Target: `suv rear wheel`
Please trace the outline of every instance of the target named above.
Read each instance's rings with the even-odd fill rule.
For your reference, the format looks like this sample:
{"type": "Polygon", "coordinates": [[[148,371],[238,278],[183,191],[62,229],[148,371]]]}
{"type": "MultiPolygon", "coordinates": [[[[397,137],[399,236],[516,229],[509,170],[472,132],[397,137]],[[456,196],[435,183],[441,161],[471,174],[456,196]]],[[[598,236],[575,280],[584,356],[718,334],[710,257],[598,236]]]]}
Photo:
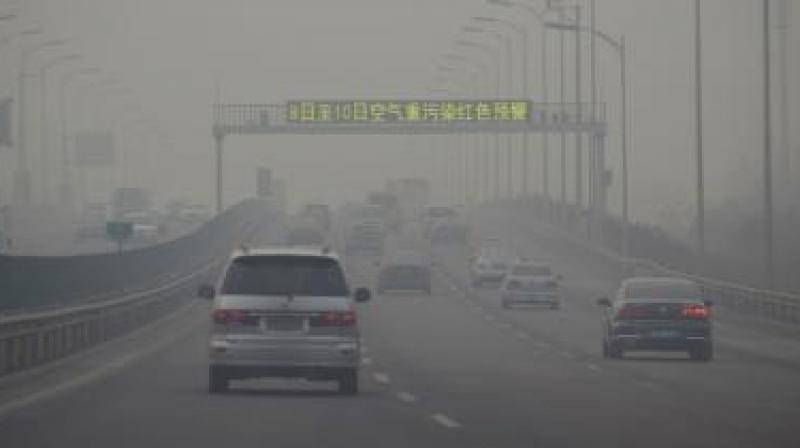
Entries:
{"type": "Polygon", "coordinates": [[[338,390],[340,394],[347,395],[356,395],[358,392],[358,372],[354,369],[343,371],[338,380],[338,390]]]}
{"type": "Polygon", "coordinates": [[[221,368],[215,367],[211,366],[213,367],[209,367],[208,383],[209,393],[223,393],[228,391],[229,385],[229,378],[221,368]]]}
{"type": "Polygon", "coordinates": [[[623,351],[621,347],[613,342],[607,342],[606,345],[607,349],[608,357],[614,359],[621,359],[623,355],[623,351]]]}

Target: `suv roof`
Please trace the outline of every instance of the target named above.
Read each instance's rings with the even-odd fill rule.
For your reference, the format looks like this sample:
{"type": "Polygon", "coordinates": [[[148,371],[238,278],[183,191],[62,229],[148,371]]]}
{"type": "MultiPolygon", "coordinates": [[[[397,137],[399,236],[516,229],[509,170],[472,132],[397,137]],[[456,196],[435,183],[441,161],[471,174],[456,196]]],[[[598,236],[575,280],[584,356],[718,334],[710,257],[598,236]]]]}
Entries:
{"type": "Polygon", "coordinates": [[[240,248],[234,251],[231,258],[241,258],[251,256],[296,256],[317,257],[338,260],[339,258],[336,253],[323,247],[264,247],[260,248],[240,248]]]}

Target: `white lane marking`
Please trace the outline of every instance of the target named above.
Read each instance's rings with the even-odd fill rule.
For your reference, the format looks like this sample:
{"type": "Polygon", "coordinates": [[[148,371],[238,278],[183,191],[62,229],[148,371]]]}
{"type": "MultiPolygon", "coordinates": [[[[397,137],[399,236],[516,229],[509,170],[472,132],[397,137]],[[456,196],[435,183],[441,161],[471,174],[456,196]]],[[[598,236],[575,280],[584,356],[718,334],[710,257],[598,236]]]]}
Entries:
{"type": "Polygon", "coordinates": [[[397,394],[397,398],[401,401],[408,403],[416,403],[418,400],[418,398],[412,394],[411,394],[407,392],[398,392],[397,394]]]}
{"type": "Polygon", "coordinates": [[[572,353],[565,351],[560,352],[560,354],[561,356],[567,359],[575,359],[575,355],[572,354],[572,353]]]}
{"type": "Polygon", "coordinates": [[[593,363],[587,363],[587,367],[591,370],[598,373],[602,371],[602,369],[597,365],[593,363]]]}
{"type": "Polygon", "coordinates": [[[507,322],[504,322],[500,323],[501,326],[508,329],[512,328],[514,326],[511,323],[507,322]]]}
{"type": "Polygon", "coordinates": [[[545,349],[550,348],[551,345],[549,343],[542,341],[537,341],[536,344],[539,347],[545,349]]]}
{"type": "Polygon", "coordinates": [[[439,424],[449,429],[456,429],[461,427],[461,424],[457,422],[443,414],[437,413],[430,416],[432,419],[439,424]]]}
{"type": "Polygon", "coordinates": [[[521,339],[529,339],[530,337],[531,336],[527,333],[522,331],[518,331],[516,334],[517,337],[521,339]]]}
{"type": "Polygon", "coordinates": [[[378,372],[379,373],[374,373],[373,376],[376,382],[383,384],[388,384],[392,382],[387,374],[378,372]]]}
{"type": "Polygon", "coordinates": [[[362,363],[365,365],[371,365],[373,364],[373,360],[371,358],[365,357],[366,358],[362,358],[362,363]]]}
{"type": "Polygon", "coordinates": [[[363,346],[361,348],[361,352],[362,354],[366,354],[369,353],[369,349],[367,347],[363,346]]]}
{"type": "Polygon", "coordinates": [[[489,314],[485,314],[485,319],[488,321],[496,321],[496,317],[493,315],[489,314]]]}

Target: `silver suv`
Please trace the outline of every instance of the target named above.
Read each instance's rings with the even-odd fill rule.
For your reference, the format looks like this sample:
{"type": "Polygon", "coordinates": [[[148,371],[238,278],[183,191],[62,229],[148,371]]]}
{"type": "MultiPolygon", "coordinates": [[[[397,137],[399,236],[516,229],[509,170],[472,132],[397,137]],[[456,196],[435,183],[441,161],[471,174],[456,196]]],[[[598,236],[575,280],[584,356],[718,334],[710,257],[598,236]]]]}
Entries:
{"type": "Polygon", "coordinates": [[[358,390],[358,369],[360,362],[360,339],[354,302],[364,302],[370,300],[370,291],[362,288],[356,290],[352,299],[338,257],[324,250],[275,248],[237,251],[231,258],[217,288],[206,284],[197,291],[201,297],[213,299],[212,324],[209,352],[209,391],[213,393],[226,392],[230,380],[257,377],[303,378],[318,381],[337,381],[340,393],[354,395],[358,390]]]}

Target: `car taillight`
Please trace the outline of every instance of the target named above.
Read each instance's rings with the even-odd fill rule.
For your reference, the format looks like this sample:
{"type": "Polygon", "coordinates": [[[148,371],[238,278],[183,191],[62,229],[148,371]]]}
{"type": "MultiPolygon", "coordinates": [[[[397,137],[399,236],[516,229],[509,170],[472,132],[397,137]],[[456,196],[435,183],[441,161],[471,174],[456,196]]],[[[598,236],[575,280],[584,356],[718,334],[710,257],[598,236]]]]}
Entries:
{"type": "Polygon", "coordinates": [[[689,305],[684,307],[681,312],[682,316],[691,319],[698,319],[702,320],[710,318],[710,309],[704,305],[700,304],[693,305],[689,305]]]}
{"type": "Polygon", "coordinates": [[[223,324],[240,323],[244,322],[245,318],[245,314],[242,310],[230,309],[217,309],[212,312],[212,320],[217,324],[223,324]]]}
{"type": "Polygon", "coordinates": [[[356,313],[352,309],[347,311],[329,311],[322,313],[316,321],[317,325],[322,326],[339,326],[343,327],[354,326],[356,323],[356,313]]]}

